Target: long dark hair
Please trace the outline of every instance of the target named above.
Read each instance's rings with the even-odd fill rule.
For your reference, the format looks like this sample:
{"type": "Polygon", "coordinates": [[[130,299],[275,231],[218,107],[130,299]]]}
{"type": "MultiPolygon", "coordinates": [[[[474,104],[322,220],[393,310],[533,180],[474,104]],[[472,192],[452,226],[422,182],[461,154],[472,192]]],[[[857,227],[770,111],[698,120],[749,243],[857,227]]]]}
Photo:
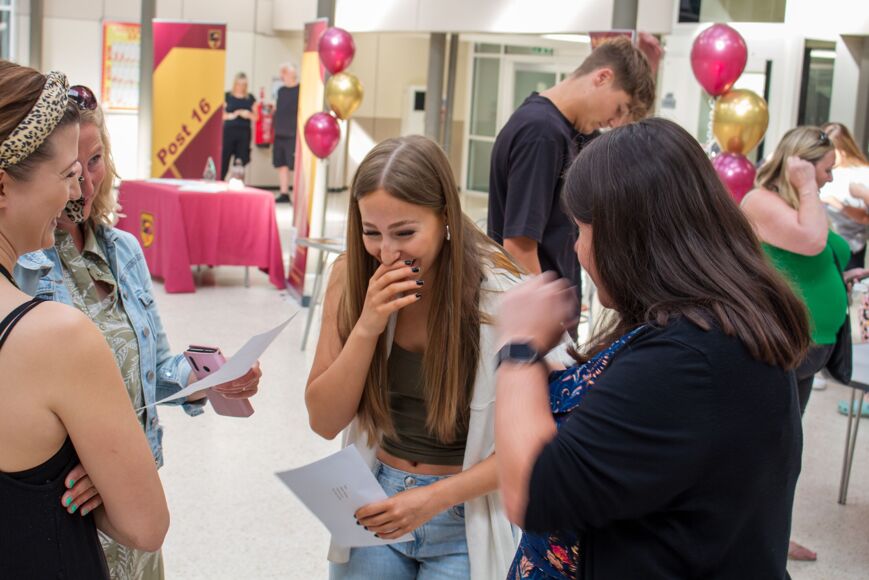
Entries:
{"type": "Polygon", "coordinates": [[[800,362],[811,341],[806,308],[768,262],[749,223],[732,200],[697,141],[683,129],[669,120],[653,118],[610,131],[586,146],[567,172],[562,199],[569,216],[593,227],[592,251],[600,284],[608,294],[618,315],[594,337],[589,355],[595,353],[627,331],[646,322],[665,326],[672,317],[684,317],[705,330],[716,324],[727,334],[738,337],[755,359],[790,370],[800,362]]]}

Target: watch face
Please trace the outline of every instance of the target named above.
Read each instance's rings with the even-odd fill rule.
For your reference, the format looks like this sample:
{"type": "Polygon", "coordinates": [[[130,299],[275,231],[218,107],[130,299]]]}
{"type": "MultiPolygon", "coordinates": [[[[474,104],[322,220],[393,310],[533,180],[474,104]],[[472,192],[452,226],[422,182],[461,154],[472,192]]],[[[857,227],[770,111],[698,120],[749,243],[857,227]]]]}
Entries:
{"type": "Polygon", "coordinates": [[[527,343],[512,343],[504,346],[498,353],[498,360],[499,364],[503,362],[508,361],[524,364],[530,364],[536,362],[541,359],[539,353],[527,343]]]}
{"type": "Polygon", "coordinates": [[[537,354],[528,344],[522,343],[517,344],[510,344],[509,357],[514,360],[531,361],[536,358],[537,354]]]}

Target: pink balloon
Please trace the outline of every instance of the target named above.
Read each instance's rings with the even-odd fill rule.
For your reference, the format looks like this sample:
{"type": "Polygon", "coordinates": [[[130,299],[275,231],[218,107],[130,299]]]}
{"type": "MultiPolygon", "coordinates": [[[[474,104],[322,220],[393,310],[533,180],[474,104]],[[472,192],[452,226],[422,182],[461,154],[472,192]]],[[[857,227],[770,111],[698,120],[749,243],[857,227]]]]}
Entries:
{"type": "Polygon", "coordinates": [[[755,166],[743,155],[728,153],[721,153],[713,159],[712,164],[722,181],[729,191],[734,200],[739,204],[743,198],[753,187],[756,174],[755,166]]]}
{"type": "Polygon", "coordinates": [[[351,34],[344,29],[333,27],[326,30],[322,35],[319,41],[318,48],[320,59],[326,69],[332,74],[336,74],[347,68],[353,60],[355,53],[355,44],[351,34]]]}
{"type": "Polygon", "coordinates": [[[725,24],[715,24],[702,32],[694,41],[691,52],[690,59],[693,72],[697,80],[710,95],[719,96],[730,90],[743,71],[747,61],[747,47],[743,38],[736,30],[725,24]]]}
{"type": "Polygon", "coordinates": [[[312,115],[305,124],[304,131],[305,139],[308,146],[316,157],[322,159],[328,157],[336,147],[340,139],[340,128],[337,121],[330,113],[320,112],[312,115]]]}

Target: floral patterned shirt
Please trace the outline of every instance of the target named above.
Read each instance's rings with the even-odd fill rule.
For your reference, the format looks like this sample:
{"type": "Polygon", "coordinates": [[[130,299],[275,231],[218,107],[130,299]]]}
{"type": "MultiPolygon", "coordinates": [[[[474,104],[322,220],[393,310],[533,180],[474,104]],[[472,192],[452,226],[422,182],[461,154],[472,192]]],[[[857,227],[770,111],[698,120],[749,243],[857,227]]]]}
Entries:
{"type": "MultiPolygon", "coordinates": [[[[516,555],[508,575],[508,580],[566,580],[576,578],[580,555],[579,537],[570,531],[558,531],[547,535],[523,533],[516,555]]],[[[550,406],[558,429],[564,423],[608,366],[615,355],[634,338],[649,326],[643,325],[626,334],[584,364],[551,373],[549,377],[550,406]]]]}
{"type": "Polygon", "coordinates": [[[60,229],[56,230],[56,248],[63,264],[64,283],[71,295],[74,306],[90,318],[101,330],[115,358],[122,375],[125,386],[140,423],[143,427],[145,419],[143,390],[139,365],[139,350],[135,332],[121,302],[117,284],[106,257],[97,240],[92,226],[88,223],[84,228],[84,248],[79,252],[71,235],[60,229]],[[104,299],[97,289],[98,282],[107,293],[104,299]]]}

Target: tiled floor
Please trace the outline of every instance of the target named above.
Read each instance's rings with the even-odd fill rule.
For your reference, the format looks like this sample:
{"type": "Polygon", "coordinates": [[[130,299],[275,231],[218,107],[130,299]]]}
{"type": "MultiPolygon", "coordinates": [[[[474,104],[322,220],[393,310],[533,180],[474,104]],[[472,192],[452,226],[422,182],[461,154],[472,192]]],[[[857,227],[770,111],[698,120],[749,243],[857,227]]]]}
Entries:
{"type": "MultiPolygon", "coordinates": [[[[274,472],[306,464],[338,449],[338,441],[325,441],[310,432],[302,395],[314,342],[307,355],[299,350],[305,312],[296,318],[261,361],[264,374],[259,395],[253,400],[257,412],[249,419],[230,419],[209,413],[192,419],[176,408],[162,408],[166,465],[161,472],[172,514],[172,525],[164,547],[168,579],[318,579],[327,577],[326,554],[328,538],[324,528],[275,477],[274,472]]],[[[869,420],[860,434],[847,507],[836,503],[842,459],[846,418],[836,413],[836,403],[850,392],[833,384],[826,391],[814,391],[805,420],[805,452],[794,517],[794,538],[820,553],[817,563],[793,563],[789,569],[794,580],[863,579],[869,575],[869,420]]],[[[251,288],[244,288],[242,268],[220,268],[206,272],[195,294],[164,294],[161,283],[155,283],[157,298],[172,346],[178,351],[190,343],[216,344],[232,354],[250,335],[271,327],[298,308],[293,301],[269,285],[265,274],[251,272],[251,288]]],[[[345,195],[331,198],[328,233],[339,234],[345,195]]],[[[289,208],[279,208],[281,228],[289,228],[289,208]]]]}

